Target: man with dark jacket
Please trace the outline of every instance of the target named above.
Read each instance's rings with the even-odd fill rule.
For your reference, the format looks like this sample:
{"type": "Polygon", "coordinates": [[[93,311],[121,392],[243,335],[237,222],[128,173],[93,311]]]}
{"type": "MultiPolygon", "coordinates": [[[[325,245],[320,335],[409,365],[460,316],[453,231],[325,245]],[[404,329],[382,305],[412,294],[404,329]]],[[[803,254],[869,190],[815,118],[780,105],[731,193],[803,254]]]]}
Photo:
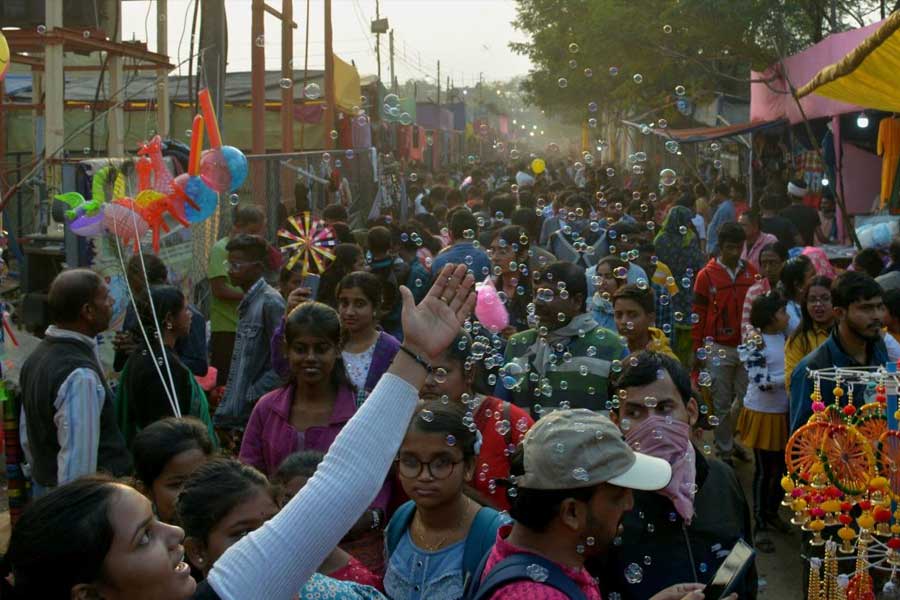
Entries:
{"type": "Polygon", "coordinates": [[[20,376],[22,403],[19,431],[27,462],[30,466],[35,496],[41,496],[52,488],[84,475],[104,471],[118,477],[131,472],[132,460],[116,422],[114,396],[107,383],[99,360],[96,336],[107,329],[111,320],[113,302],[106,284],[98,274],[85,268],[61,272],[51,283],[48,302],[53,324],[47,329],[45,337],[24,363],[20,376]]]}
{"type": "MultiPolygon", "coordinates": [[[[886,313],[882,290],[876,281],[863,273],[847,271],[836,278],[832,285],[831,296],[836,325],[830,336],[817,348],[798,363],[791,375],[790,386],[790,427],[791,433],[806,423],[812,414],[811,395],[814,389],[814,380],[808,377],[808,371],[838,367],[884,366],[888,361],[888,352],[882,334],[886,313]]],[[[874,390],[863,384],[856,384],[852,397],[858,406],[874,401],[874,390]]],[[[834,403],[833,386],[824,385],[820,391],[825,406],[834,403]]]]}
{"type": "MultiPolygon", "coordinates": [[[[625,367],[611,382],[612,418],[619,426],[631,448],[671,463],[673,476],[665,488],[656,492],[634,491],[634,508],[623,517],[621,536],[613,544],[598,576],[605,583],[604,598],[617,592],[622,600],[644,600],[673,584],[686,581],[709,584],[721,564],[739,539],[752,543],[751,523],[748,504],[733,470],[719,460],[705,456],[691,444],[691,431],[699,416],[696,400],[692,397],[688,372],[669,356],[653,352],[641,352],[625,360],[625,367]],[[637,580],[628,573],[632,564],[643,565],[643,577],[637,580]]],[[[743,577],[735,591],[741,600],[754,600],[757,593],[757,572],[754,564],[743,577]]]]}

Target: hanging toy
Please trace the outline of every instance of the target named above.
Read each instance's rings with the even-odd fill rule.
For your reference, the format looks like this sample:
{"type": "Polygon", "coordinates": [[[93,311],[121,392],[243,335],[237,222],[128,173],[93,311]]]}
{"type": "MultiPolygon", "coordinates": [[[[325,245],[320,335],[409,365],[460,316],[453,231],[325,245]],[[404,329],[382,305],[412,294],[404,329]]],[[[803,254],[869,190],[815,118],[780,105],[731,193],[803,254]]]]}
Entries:
{"type": "Polygon", "coordinates": [[[204,118],[200,115],[195,115],[192,127],[191,146],[187,173],[182,174],[175,178],[173,185],[175,196],[184,202],[184,215],[187,221],[194,223],[200,222],[212,216],[218,207],[218,195],[204,183],[200,175],[201,158],[204,129],[204,118]]]}
{"type": "Polygon", "coordinates": [[[509,326],[509,314],[504,304],[500,298],[492,280],[488,277],[484,282],[476,285],[476,299],[475,314],[480,323],[486,327],[493,333],[498,333],[509,326]]]}
{"type": "Polygon", "coordinates": [[[311,265],[315,266],[315,272],[322,273],[336,256],[329,250],[337,244],[336,234],[332,228],[320,220],[312,220],[310,212],[305,212],[297,217],[289,217],[288,221],[293,231],[286,229],[278,230],[278,237],[291,241],[281,247],[282,252],[291,255],[285,266],[290,271],[299,261],[302,265],[303,274],[309,273],[311,265]]]}
{"type": "Polygon", "coordinates": [[[103,211],[105,229],[115,235],[125,244],[133,244],[136,253],[139,249],[140,239],[149,230],[149,225],[135,209],[134,202],[129,198],[117,198],[114,202],[107,205],[103,211]]]}
{"type": "Polygon", "coordinates": [[[139,189],[143,190],[151,188],[163,194],[171,194],[173,178],[166,165],[162,153],[162,141],[160,136],[156,135],[149,142],[145,142],[141,144],[138,150],[138,156],[146,159],[139,159],[137,164],[139,176],[139,189]],[[142,181],[140,176],[142,164],[146,165],[148,159],[150,167],[149,171],[153,176],[151,184],[149,179],[142,181]]]}
{"type": "Polygon", "coordinates": [[[211,148],[202,154],[200,170],[200,175],[206,185],[215,192],[224,193],[237,190],[245,181],[248,171],[248,163],[245,155],[235,147],[222,145],[222,140],[209,89],[204,87],[198,94],[201,110],[207,125],[211,148]]]}

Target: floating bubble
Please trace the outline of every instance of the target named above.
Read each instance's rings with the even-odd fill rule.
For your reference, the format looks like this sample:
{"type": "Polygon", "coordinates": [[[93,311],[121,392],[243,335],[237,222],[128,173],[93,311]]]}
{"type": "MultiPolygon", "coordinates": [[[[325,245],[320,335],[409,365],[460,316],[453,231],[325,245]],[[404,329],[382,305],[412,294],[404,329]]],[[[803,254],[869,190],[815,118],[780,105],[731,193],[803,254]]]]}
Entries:
{"type": "Polygon", "coordinates": [[[446,382],[447,376],[447,371],[442,368],[438,368],[433,371],[432,375],[435,381],[440,384],[446,382]]]}
{"type": "Polygon", "coordinates": [[[559,87],[562,88],[566,88],[568,85],[568,81],[566,78],[562,77],[560,78],[559,78],[557,82],[559,87]]]}
{"type": "Polygon", "coordinates": [[[419,417],[424,421],[429,423],[433,421],[434,415],[432,411],[425,409],[427,410],[423,410],[419,413],[419,417]]]}
{"type": "Polygon", "coordinates": [[[643,75],[639,73],[636,73],[632,78],[635,84],[641,84],[643,81],[643,75]]]}
{"type": "Polygon", "coordinates": [[[677,85],[675,88],[675,92],[676,96],[683,97],[686,93],[686,88],[682,85],[677,85]]]}
{"type": "Polygon", "coordinates": [[[84,39],[89,39],[91,36],[91,32],[88,30],[84,30],[82,33],[82,35],[84,39]]]}
{"type": "Polygon", "coordinates": [[[718,153],[721,149],[721,145],[717,142],[712,142],[709,147],[709,150],[714,153],[718,153]]]}
{"type": "Polygon", "coordinates": [[[578,44],[574,42],[573,42],[569,44],[568,48],[569,52],[574,54],[579,52],[579,48],[580,49],[578,44]]]}
{"type": "Polygon", "coordinates": [[[659,119],[657,124],[659,129],[664,129],[668,127],[668,121],[665,119],[659,119]]]}
{"type": "Polygon", "coordinates": [[[412,124],[413,120],[411,116],[408,112],[404,112],[400,114],[399,120],[401,124],[407,126],[412,124]]]}
{"type": "Polygon", "coordinates": [[[577,467],[572,470],[572,476],[576,481],[585,482],[589,481],[590,477],[587,471],[582,467],[577,467]]]}
{"type": "Polygon", "coordinates": [[[304,89],[304,97],[310,99],[314,100],[320,98],[322,94],[321,88],[318,83],[312,82],[313,83],[308,83],[304,89]]]}
{"type": "Polygon", "coordinates": [[[619,72],[619,68],[614,66],[609,68],[609,72],[610,76],[614,76],[612,77],[618,76],[619,72]]]}
{"type": "Polygon", "coordinates": [[[677,180],[677,175],[674,169],[666,168],[661,170],[659,175],[660,179],[660,183],[664,186],[669,187],[675,184],[677,180]]]}
{"type": "Polygon", "coordinates": [[[290,89],[293,85],[293,80],[289,78],[282,78],[279,82],[279,86],[283,89],[290,89]]]}
{"type": "Polygon", "coordinates": [[[583,72],[585,77],[590,78],[593,76],[593,72],[591,68],[585,68],[583,72]]]}
{"type": "Polygon", "coordinates": [[[679,143],[674,140],[669,140],[665,142],[665,147],[668,152],[675,154],[679,151],[679,143]]]}
{"type": "Polygon", "coordinates": [[[643,578],[643,572],[641,567],[636,563],[630,563],[626,568],[624,573],[626,581],[630,584],[637,584],[641,582],[643,578]]]}
{"type": "Polygon", "coordinates": [[[568,64],[569,68],[573,69],[577,68],[577,61],[573,59],[568,60],[568,64]]]}
{"type": "Polygon", "coordinates": [[[229,196],[229,202],[232,206],[236,206],[238,205],[240,201],[240,197],[238,194],[234,193],[229,196]]]}
{"type": "Polygon", "coordinates": [[[417,173],[414,172],[409,174],[409,181],[411,182],[415,182],[418,180],[418,176],[417,173]]]}
{"type": "Polygon", "coordinates": [[[606,173],[607,177],[611,177],[610,178],[614,177],[616,173],[614,168],[610,167],[611,168],[607,168],[606,173]]]}
{"type": "Polygon", "coordinates": [[[589,127],[594,128],[598,127],[597,126],[598,122],[596,118],[590,118],[589,120],[588,118],[588,123],[589,127]]]}
{"type": "MultiPolygon", "coordinates": [[[[531,564],[526,567],[526,573],[534,582],[543,583],[548,579],[549,575],[548,569],[538,564],[531,564]]],[[[510,496],[511,494],[512,490],[510,490],[510,496]]]]}
{"type": "Polygon", "coordinates": [[[717,159],[713,161],[713,167],[717,170],[721,170],[723,166],[723,162],[721,160],[717,159]]]}
{"type": "Polygon", "coordinates": [[[331,130],[329,134],[329,137],[333,140],[337,140],[339,136],[339,132],[336,130],[331,130]]]}
{"type": "Polygon", "coordinates": [[[39,25],[38,25],[36,29],[38,34],[44,35],[47,31],[47,27],[45,25],[41,24],[39,25]]]}
{"type": "Polygon", "coordinates": [[[668,24],[665,24],[663,27],[663,32],[667,34],[671,34],[672,32],[672,26],[668,24]]]}
{"type": "Polygon", "coordinates": [[[596,112],[598,109],[598,105],[596,102],[592,101],[588,103],[587,107],[590,112],[596,112]]]}
{"type": "Polygon", "coordinates": [[[264,36],[261,35],[255,38],[255,45],[258,47],[264,47],[265,45],[265,40],[264,36]]]}
{"type": "Polygon", "coordinates": [[[513,160],[517,160],[520,156],[520,152],[518,149],[514,148],[510,150],[509,155],[510,159],[513,160]]]}

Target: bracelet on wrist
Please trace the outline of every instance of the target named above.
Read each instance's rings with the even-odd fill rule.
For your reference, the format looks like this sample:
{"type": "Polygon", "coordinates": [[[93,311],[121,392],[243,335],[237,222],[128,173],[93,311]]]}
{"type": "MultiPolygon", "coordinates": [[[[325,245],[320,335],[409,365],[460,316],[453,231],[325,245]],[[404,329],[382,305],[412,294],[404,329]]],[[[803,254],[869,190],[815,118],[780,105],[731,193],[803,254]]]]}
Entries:
{"type": "Polygon", "coordinates": [[[428,362],[419,355],[408,348],[404,345],[401,345],[399,349],[413,360],[418,364],[424,368],[429,375],[433,372],[433,368],[429,362],[428,362]]]}

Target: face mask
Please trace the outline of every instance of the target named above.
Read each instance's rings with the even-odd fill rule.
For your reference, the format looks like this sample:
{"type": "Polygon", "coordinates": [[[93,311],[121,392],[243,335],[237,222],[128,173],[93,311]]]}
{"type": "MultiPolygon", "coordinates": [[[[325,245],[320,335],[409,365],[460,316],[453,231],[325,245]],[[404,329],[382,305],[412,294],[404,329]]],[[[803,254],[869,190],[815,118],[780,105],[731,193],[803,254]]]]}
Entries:
{"type": "Polygon", "coordinates": [[[657,492],[670,499],[678,513],[689,526],[694,513],[693,501],[695,493],[696,465],[694,449],[690,442],[691,425],[666,417],[654,415],[631,427],[625,434],[626,441],[637,451],[668,461],[672,468],[672,478],[665,488],[657,492]]]}

